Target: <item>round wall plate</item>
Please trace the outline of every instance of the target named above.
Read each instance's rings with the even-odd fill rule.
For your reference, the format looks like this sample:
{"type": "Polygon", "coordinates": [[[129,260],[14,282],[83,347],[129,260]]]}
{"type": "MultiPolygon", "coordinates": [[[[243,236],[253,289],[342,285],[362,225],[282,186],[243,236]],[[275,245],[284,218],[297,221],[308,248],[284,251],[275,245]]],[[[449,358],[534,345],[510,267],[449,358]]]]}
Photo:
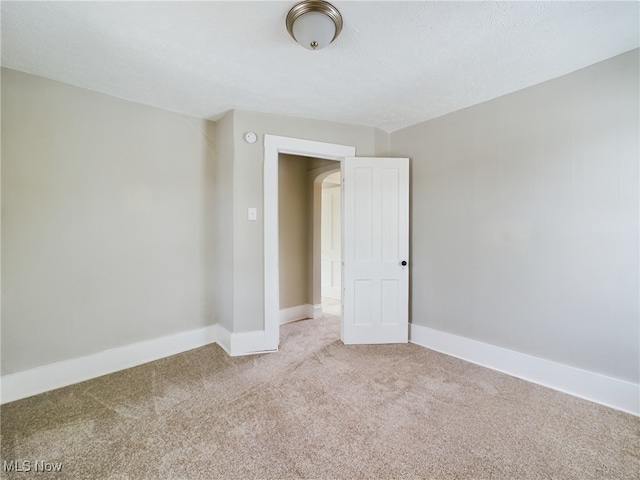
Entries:
{"type": "Polygon", "coordinates": [[[256,134],[252,132],[247,132],[244,137],[246,142],[250,143],[251,144],[255,143],[257,140],[257,136],[256,134]]]}

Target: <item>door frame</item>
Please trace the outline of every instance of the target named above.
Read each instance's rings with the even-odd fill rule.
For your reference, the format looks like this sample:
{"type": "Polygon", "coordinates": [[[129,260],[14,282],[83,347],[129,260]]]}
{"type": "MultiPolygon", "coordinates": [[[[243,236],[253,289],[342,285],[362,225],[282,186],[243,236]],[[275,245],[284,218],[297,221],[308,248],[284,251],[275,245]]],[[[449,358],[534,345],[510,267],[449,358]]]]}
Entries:
{"type": "Polygon", "coordinates": [[[277,349],[279,344],[280,321],[279,288],[280,273],[279,268],[278,196],[279,191],[278,178],[278,159],[280,153],[328,159],[338,161],[342,161],[344,157],[352,157],[356,155],[356,146],[351,146],[265,134],[264,139],[263,209],[264,227],[264,256],[263,260],[264,276],[264,321],[265,341],[268,349],[277,349]]]}

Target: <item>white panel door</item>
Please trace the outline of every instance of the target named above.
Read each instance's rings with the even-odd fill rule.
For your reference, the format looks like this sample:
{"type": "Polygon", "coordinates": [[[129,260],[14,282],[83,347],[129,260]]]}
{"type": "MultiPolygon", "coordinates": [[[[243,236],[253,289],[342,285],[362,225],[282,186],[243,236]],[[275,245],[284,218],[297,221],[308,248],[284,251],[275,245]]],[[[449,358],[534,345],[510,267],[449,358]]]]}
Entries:
{"type": "Polygon", "coordinates": [[[321,220],[321,296],[339,300],[341,295],[341,187],[337,184],[335,187],[323,188],[322,193],[321,220]]]}
{"type": "Polygon", "coordinates": [[[382,158],[348,157],[342,162],[343,194],[343,308],[342,341],[346,344],[408,343],[409,182],[409,160],[405,158],[382,158]]]}

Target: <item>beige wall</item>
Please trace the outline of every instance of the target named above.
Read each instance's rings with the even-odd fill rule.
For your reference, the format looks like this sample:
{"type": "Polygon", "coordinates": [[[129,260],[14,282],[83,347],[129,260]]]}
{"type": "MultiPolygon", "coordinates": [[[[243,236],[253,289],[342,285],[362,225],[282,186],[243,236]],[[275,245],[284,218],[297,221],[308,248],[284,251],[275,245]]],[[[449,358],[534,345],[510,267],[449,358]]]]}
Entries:
{"type": "Polygon", "coordinates": [[[234,218],[233,205],[233,167],[234,155],[233,132],[233,110],[216,123],[217,143],[217,156],[215,164],[214,186],[215,198],[215,215],[211,220],[215,226],[214,253],[215,300],[214,311],[214,321],[229,331],[233,331],[233,281],[234,277],[233,264],[233,224],[234,218]]]}
{"type": "Polygon", "coordinates": [[[569,75],[390,134],[392,155],[412,157],[412,322],[550,360],[637,383],[639,378],[639,194],[639,86],[638,49],[569,75]]]}
{"type": "Polygon", "coordinates": [[[213,272],[215,124],[137,104],[14,71],[2,69],[2,373],[5,374],[213,324],[213,272]]]}
{"type": "Polygon", "coordinates": [[[279,241],[280,305],[281,309],[312,303],[307,294],[312,273],[309,269],[309,257],[312,253],[311,239],[309,235],[309,223],[313,222],[310,212],[310,203],[312,199],[312,185],[308,184],[307,174],[310,163],[308,158],[283,154],[279,155],[279,241]]]}
{"type": "Polygon", "coordinates": [[[390,137],[389,133],[379,129],[375,129],[375,156],[384,157],[390,157],[390,137]]]}
{"type": "Polygon", "coordinates": [[[372,156],[376,154],[376,147],[380,142],[375,128],[296,118],[277,115],[236,110],[233,117],[234,164],[233,177],[233,207],[234,217],[233,236],[234,240],[233,289],[233,332],[264,330],[263,259],[264,246],[263,227],[263,179],[264,135],[269,134],[355,146],[357,155],[372,156]],[[248,207],[258,207],[258,221],[247,222],[247,211],[248,207]],[[253,144],[246,143],[243,138],[245,132],[255,132],[258,136],[258,141],[253,144]]]}

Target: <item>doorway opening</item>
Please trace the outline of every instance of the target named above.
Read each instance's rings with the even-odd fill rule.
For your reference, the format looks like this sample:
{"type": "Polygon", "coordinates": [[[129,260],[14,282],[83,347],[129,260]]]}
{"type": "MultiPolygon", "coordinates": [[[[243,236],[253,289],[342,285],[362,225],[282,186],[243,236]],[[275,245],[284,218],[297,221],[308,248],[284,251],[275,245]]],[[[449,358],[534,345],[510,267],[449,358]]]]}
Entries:
{"type": "MultiPolygon", "coordinates": [[[[279,177],[279,155],[286,154],[313,158],[317,160],[333,160],[332,165],[324,171],[315,171],[314,192],[315,198],[317,180],[341,169],[341,161],[346,157],[355,156],[355,147],[265,134],[264,153],[264,175],[263,179],[264,197],[264,315],[265,322],[264,337],[264,349],[277,349],[279,344],[281,318],[282,314],[280,306],[280,238],[279,211],[280,204],[279,177]]],[[[312,264],[311,269],[320,273],[320,237],[313,244],[314,255],[310,256],[312,264]]],[[[320,279],[318,274],[317,289],[317,299],[313,298],[309,308],[314,310],[310,316],[317,316],[316,309],[321,310],[320,279]]],[[[318,202],[313,202],[313,208],[318,210],[316,218],[320,217],[321,184],[317,194],[320,198],[318,202]]],[[[320,236],[320,229],[314,229],[314,235],[320,236]]]]}
{"type": "Polygon", "coordinates": [[[280,325],[298,320],[319,318],[323,315],[341,315],[341,181],[340,162],[331,160],[282,153],[278,155],[278,179],[279,289],[280,325]]]}
{"type": "Polygon", "coordinates": [[[342,227],[341,223],[342,211],[341,199],[342,189],[341,171],[337,171],[324,178],[321,185],[321,207],[320,220],[321,252],[320,267],[321,285],[321,301],[323,315],[341,315],[342,307],[342,227]]]}
{"type": "MultiPolygon", "coordinates": [[[[264,145],[264,173],[263,180],[264,202],[264,313],[265,327],[261,351],[278,349],[280,337],[280,264],[278,210],[279,205],[278,156],[283,153],[319,159],[340,161],[340,170],[343,174],[342,201],[343,206],[342,225],[342,292],[341,339],[344,344],[403,343],[408,342],[409,238],[409,158],[355,157],[355,147],[277,136],[266,134],[264,145]]],[[[313,262],[320,258],[314,251],[313,262]]]]}

